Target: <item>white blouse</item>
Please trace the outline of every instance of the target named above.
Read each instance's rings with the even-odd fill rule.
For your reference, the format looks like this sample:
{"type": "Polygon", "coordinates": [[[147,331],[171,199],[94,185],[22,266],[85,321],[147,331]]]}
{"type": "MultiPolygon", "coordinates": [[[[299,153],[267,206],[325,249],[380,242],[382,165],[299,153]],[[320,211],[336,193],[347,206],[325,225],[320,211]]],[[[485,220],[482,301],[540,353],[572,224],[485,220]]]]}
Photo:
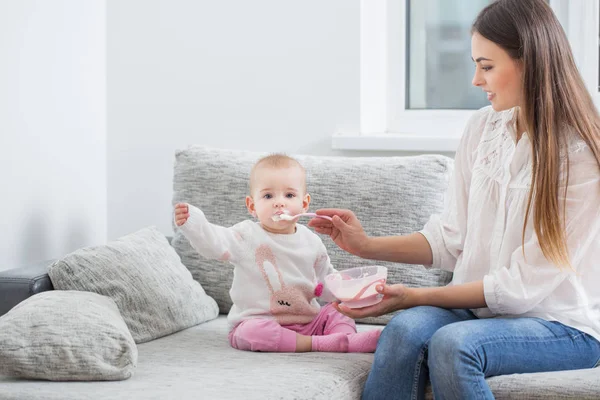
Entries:
{"type": "MultiPolygon", "coordinates": [[[[575,134],[570,135],[568,149],[562,149],[569,153],[569,176],[566,197],[566,237],[572,269],[566,267],[560,268],[545,258],[541,250],[533,225],[533,213],[530,212],[523,248],[522,233],[531,181],[531,143],[526,132],[517,143],[515,129],[516,109],[496,113],[491,107],[485,107],[475,113],[468,123],[456,154],[454,176],[447,194],[445,209],[441,215],[433,215],[421,232],[431,245],[433,256],[432,266],[453,272],[452,285],[483,280],[484,292],[487,308],[472,310],[479,317],[537,317],[552,321],[557,321],[585,332],[600,341],[600,169],[589,147],[575,134]]],[[[563,176],[558,198],[561,209],[565,198],[563,176]]]]}

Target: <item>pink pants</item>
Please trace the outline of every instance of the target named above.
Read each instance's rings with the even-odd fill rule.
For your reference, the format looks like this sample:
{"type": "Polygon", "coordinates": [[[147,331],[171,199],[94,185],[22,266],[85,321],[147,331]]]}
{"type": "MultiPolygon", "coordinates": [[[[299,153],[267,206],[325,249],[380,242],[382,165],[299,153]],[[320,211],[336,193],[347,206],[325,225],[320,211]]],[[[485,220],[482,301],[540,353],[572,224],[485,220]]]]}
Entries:
{"type": "Polygon", "coordinates": [[[229,340],[232,347],[241,350],[268,352],[294,352],[296,348],[296,333],[311,336],[320,336],[343,332],[348,333],[356,333],[356,326],[354,320],[338,312],[330,303],[323,307],[313,321],[307,324],[297,324],[281,326],[274,320],[263,318],[257,318],[246,320],[237,325],[229,334],[229,340]]]}

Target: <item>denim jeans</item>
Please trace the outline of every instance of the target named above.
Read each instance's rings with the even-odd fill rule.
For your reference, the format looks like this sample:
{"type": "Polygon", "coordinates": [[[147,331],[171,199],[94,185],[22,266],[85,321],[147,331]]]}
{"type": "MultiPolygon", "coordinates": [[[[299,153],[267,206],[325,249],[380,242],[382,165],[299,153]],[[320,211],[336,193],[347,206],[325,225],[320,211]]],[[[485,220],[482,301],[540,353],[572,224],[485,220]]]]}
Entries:
{"type": "Polygon", "coordinates": [[[424,399],[425,384],[430,378],[435,399],[494,399],[493,395],[485,380],[486,377],[508,374],[581,369],[594,367],[600,359],[600,343],[591,336],[571,327],[537,318],[501,318],[479,319],[469,310],[421,306],[402,311],[391,320],[383,331],[379,340],[372,368],[363,392],[363,399],[424,399]]]}

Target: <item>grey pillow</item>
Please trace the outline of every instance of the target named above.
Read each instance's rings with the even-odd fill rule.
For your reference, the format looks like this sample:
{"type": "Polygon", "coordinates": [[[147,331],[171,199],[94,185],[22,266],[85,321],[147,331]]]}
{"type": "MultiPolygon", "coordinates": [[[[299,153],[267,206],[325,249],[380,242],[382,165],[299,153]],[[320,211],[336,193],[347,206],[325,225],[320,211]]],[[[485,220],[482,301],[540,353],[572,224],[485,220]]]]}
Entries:
{"type": "Polygon", "coordinates": [[[138,352],[133,339],[114,302],[110,298],[87,292],[54,290],[37,294],[20,303],[0,318],[0,374],[23,378],[61,381],[122,380],[131,377],[137,364],[138,352]]]}
{"type": "MultiPolygon", "coordinates": [[[[312,197],[311,209],[326,208],[347,208],[353,210],[361,221],[366,232],[373,236],[408,234],[422,229],[431,214],[441,211],[454,160],[440,155],[426,155],[406,157],[331,157],[294,155],[307,169],[308,190],[312,197]]],[[[248,192],[248,179],[251,166],[264,154],[234,150],[226,150],[193,146],[176,153],[173,203],[186,202],[201,208],[211,222],[224,226],[230,226],[250,217],[243,202],[248,192]]],[[[175,231],[172,244],[194,277],[217,302],[222,313],[227,313],[232,304],[229,294],[233,268],[230,264],[214,260],[207,260],[198,255],[181,232],[174,227],[175,231]]],[[[357,266],[378,264],[388,266],[390,283],[400,282],[412,287],[439,286],[447,284],[452,276],[449,272],[438,270],[427,270],[422,266],[398,264],[361,259],[340,249],[327,237],[322,237],[334,266],[339,270],[357,266]]],[[[391,318],[387,316],[365,319],[366,323],[385,323],[391,318]]]]}
{"type": "Polygon", "coordinates": [[[195,281],[163,234],[152,226],[122,237],[105,245],[79,249],[51,265],[48,274],[55,288],[61,290],[77,290],[94,292],[112,298],[117,305],[136,343],[143,343],[216,318],[218,314],[218,307],[214,300],[207,295],[199,283],[195,281]]]}

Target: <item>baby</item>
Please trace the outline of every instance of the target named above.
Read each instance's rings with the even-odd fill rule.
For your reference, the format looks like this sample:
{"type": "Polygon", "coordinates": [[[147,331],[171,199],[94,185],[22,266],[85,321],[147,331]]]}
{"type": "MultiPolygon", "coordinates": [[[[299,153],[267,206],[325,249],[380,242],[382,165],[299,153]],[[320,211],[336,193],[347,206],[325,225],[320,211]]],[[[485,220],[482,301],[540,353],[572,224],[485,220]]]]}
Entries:
{"type": "Polygon", "coordinates": [[[228,261],[234,265],[234,276],[230,294],[233,305],[228,315],[230,344],[236,349],[269,352],[302,352],[311,351],[334,352],[374,352],[381,331],[373,330],[357,333],[354,320],[341,314],[330,304],[321,307],[317,300],[330,301],[336,300],[323,286],[324,277],[334,271],[324,245],[319,237],[303,225],[278,217],[283,214],[294,215],[308,211],[310,196],[306,190],[306,172],[297,160],[282,154],[274,154],[260,159],[253,167],[250,174],[250,196],[245,197],[248,212],[259,221],[245,220],[229,228],[211,224],[200,209],[182,202],[175,206],[175,222],[199,254],[206,258],[228,261]]]}

